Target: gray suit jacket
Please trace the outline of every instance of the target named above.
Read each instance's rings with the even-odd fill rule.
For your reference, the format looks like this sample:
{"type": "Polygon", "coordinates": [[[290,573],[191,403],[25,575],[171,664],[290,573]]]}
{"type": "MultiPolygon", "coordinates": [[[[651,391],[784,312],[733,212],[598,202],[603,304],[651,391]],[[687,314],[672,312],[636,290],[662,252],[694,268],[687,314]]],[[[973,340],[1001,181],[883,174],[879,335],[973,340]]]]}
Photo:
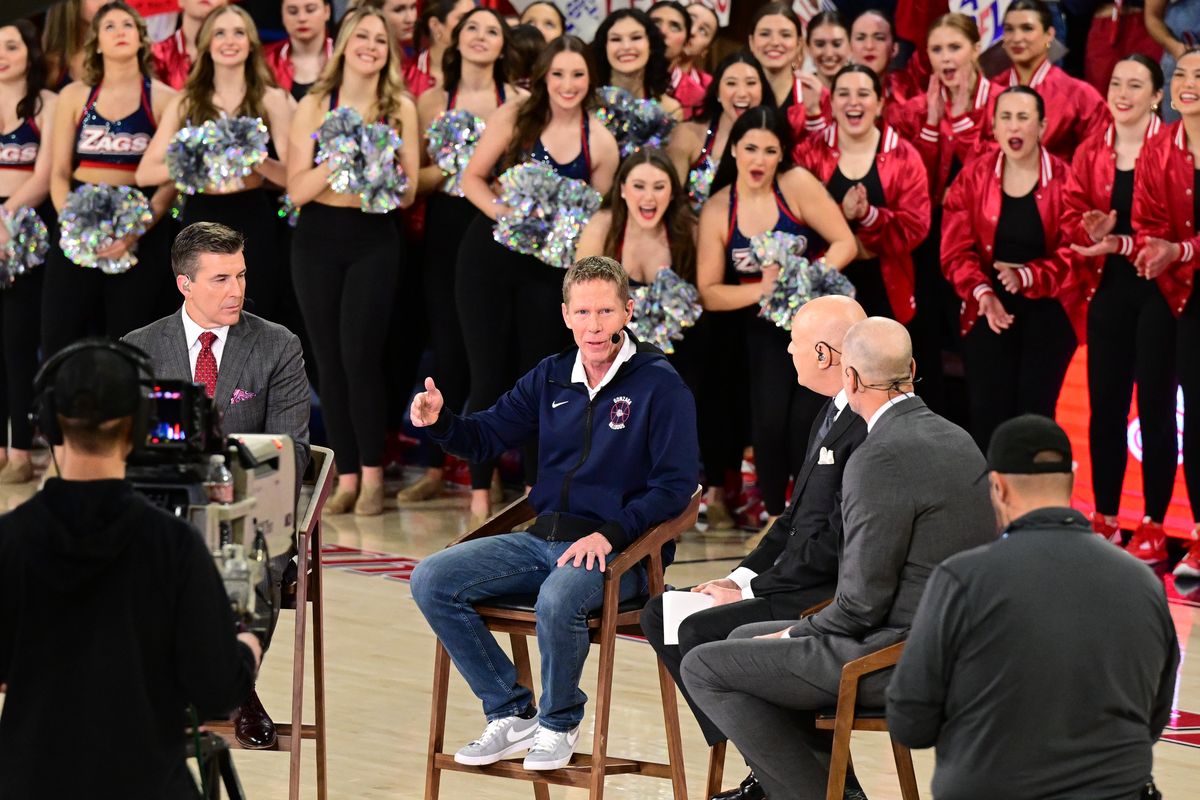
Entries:
{"type": "MultiPolygon", "coordinates": [[[[296,443],[297,482],[301,478],[309,459],[309,434],[310,394],[299,338],[284,327],[244,311],[238,324],[231,326],[223,348],[214,399],[222,418],[222,430],[227,433],[266,433],[290,435],[296,443]]],[[[151,358],[155,377],[167,380],[193,380],[181,312],[177,312],[123,336],[123,340],[143,350],[151,358]]]]}
{"type": "MultiPolygon", "coordinates": [[[[805,676],[835,694],[843,664],[905,639],[930,574],[946,557],[994,540],[997,534],[987,480],[978,480],[985,470],[985,461],[970,434],[929,410],[916,396],[898,404],[883,415],[846,464],[842,487],[844,542],[836,595],[829,606],[791,628],[790,634],[804,650],[805,676]]],[[[861,684],[859,698],[861,703],[881,707],[890,670],[861,684]]]]}

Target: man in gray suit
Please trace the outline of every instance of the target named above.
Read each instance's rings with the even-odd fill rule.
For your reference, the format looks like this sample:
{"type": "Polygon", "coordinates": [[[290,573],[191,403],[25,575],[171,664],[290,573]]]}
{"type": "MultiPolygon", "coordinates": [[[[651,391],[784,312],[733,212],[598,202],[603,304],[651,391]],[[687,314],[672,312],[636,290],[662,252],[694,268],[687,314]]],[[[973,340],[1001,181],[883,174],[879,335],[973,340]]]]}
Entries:
{"type": "MultiPolygon", "coordinates": [[[[309,457],[309,389],[299,339],[284,327],[243,311],[247,270],[243,254],[244,235],[218,223],[200,222],[184,227],[172,245],[172,267],[184,302],[180,311],[126,335],[123,340],[140,348],[151,358],[155,378],[170,380],[192,380],[205,384],[207,395],[215,401],[225,433],[271,433],[291,436],[295,444],[297,490],[309,457]]],[[[275,745],[276,728],[254,692],[235,718],[235,731],[239,744],[249,749],[264,749],[275,745]]],[[[277,608],[282,571],[291,557],[290,552],[270,559],[270,586],[260,586],[258,591],[272,593],[277,608]]]]}
{"type": "MultiPolygon", "coordinates": [[[[867,422],[868,437],[851,456],[843,476],[844,543],[835,598],[827,608],[781,631],[779,623],[759,623],[738,628],[729,640],[702,645],[689,652],[682,664],[683,679],[694,700],[749,760],[768,797],[776,800],[825,797],[830,739],[813,728],[811,711],[836,705],[841,670],[845,663],[901,641],[906,637],[929,574],[944,558],[995,539],[996,531],[987,486],[978,479],[986,465],[970,434],[933,413],[912,392],[914,364],[908,332],[897,322],[875,316],[853,326],[845,337],[843,383],[851,408],[867,422]]],[[[859,703],[883,708],[890,671],[868,677],[860,684],[859,703]]]]}

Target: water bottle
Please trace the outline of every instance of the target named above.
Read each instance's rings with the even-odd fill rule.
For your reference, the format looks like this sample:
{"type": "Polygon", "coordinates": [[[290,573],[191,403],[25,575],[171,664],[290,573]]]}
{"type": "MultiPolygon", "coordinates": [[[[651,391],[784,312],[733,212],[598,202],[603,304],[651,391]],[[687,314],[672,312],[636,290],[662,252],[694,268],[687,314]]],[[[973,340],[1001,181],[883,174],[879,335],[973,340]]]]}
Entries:
{"type": "Polygon", "coordinates": [[[234,489],[232,472],[225,466],[225,456],[218,454],[210,456],[209,467],[205,485],[210,503],[229,504],[234,501],[234,489]]]}

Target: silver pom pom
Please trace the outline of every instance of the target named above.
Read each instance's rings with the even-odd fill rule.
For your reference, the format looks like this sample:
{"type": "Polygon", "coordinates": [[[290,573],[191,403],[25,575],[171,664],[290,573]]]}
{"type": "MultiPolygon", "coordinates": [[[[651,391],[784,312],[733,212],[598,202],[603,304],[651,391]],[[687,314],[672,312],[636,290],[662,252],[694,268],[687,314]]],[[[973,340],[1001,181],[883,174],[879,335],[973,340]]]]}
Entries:
{"type": "Polygon", "coordinates": [[[793,317],[803,304],[818,297],[835,294],[853,297],[855,293],[853,285],[844,275],[820,261],[810,262],[801,255],[806,245],[803,237],[772,231],[754,237],[750,242],[752,261],[761,269],[774,265],[779,267],[780,271],[773,291],[760,299],[758,316],[771,321],[782,329],[790,331],[793,317]]]}
{"type": "Polygon", "coordinates": [[[327,184],[338,194],[359,194],[361,210],[368,213],[388,213],[399,206],[407,186],[407,179],[397,159],[403,142],[394,129],[383,123],[364,124],[361,115],[351,107],[340,107],[328,112],[320,128],[313,135],[318,142],[316,163],[329,163],[331,171],[327,184]]]}
{"type": "Polygon", "coordinates": [[[7,241],[0,249],[0,288],[8,288],[17,277],[42,264],[49,247],[47,228],[34,209],[29,207],[22,207],[12,214],[0,207],[0,224],[3,224],[8,235],[7,241]]]}
{"type": "Polygon", "coordinates": [[[644,147],[660,148],[665,146],[676,123],[675,118],[665,111],[656,100],[638,100],[626,90],[612,86],[605,86],[598,90],[600,105],[595,113],[617,140],[622,159],[644,147]]]}
{"type": "Polygon", "coordinates": [[[466,109],[450,109],[437,117],[427,130],[427,148],[430,159],[447,177],[441,190],[453,196],[462,197],[461,175],[474,152],[479,139],[485,128],[484,120],[466,109]]]}
{"type": "Polygon", "coordinates": [[[69,195],[59,216],[60,228],[60,246],[69,260],[81,267],[96,268],[107,274],[117,274],[127,271],[137,263],[136,255],[131,250],[116,259],[98,257],[97,252],[128,236],[141,236],[153,219],[149,204],[143,193],[133,187],[102,184],[85,184],[78,187],[69,195]]]}
{"type": "Polygon", "coordinates": [[[260,118],[224,116],[218,119],[206,121],[202,125],[181,128],[166,149],[168,171],[177,188],[184,194],[201,194],[211,186],[217,193],[227,193],[241,190],[244,186],[244,179],[267,158],[269,135],[268,128],[260,118]]]}
{"type": "Polygon", "coordinates": [[[499,177],[501,192],[498,202],[508,205],[512,212],[496,221],[493,232],[494,240],[515,252],[533,255],[549,265],[565,269],[573,263],[575,246],[583,227],[600,206],[601,196],[585,182],[560,176],[552,167],[540,162],[526,162],[512,167],[499,177]]]}
{"type": "Polygon", "coordinates": [[[634,290],[634,314],[629,327],[639,339],[651,342],[665,353],[670,354],[674,352],[673,342],[683,340],[683,330],[696,324],[702,312],[698,290],[668,267],[663,267],[651,283],[634,290]]]}

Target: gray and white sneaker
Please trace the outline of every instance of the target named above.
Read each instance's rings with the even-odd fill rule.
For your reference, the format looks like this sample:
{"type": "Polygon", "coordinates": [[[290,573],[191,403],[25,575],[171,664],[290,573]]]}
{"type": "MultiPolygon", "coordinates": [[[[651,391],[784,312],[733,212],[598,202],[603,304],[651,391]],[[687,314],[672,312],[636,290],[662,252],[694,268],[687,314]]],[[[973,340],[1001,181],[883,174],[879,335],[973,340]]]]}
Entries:
{"type": "Polygon", "coordinates": [[[524,769],[536,771],[553,770],[565,767],[569,764],[579,739],[579,725],[567,732],[561,733],[539,726],[532,745],[523,763],[524,769]]]}
{"type": "Polygon", "coordinates": [[[454,756],[455,761],[460,764],[476,766],[489,765],[509,756],[528,750],[535,741],[535,734],[539,730],[537,716],[527,720],[515,715],[490,721],[479,738],[460,749],[454,756]]]}

